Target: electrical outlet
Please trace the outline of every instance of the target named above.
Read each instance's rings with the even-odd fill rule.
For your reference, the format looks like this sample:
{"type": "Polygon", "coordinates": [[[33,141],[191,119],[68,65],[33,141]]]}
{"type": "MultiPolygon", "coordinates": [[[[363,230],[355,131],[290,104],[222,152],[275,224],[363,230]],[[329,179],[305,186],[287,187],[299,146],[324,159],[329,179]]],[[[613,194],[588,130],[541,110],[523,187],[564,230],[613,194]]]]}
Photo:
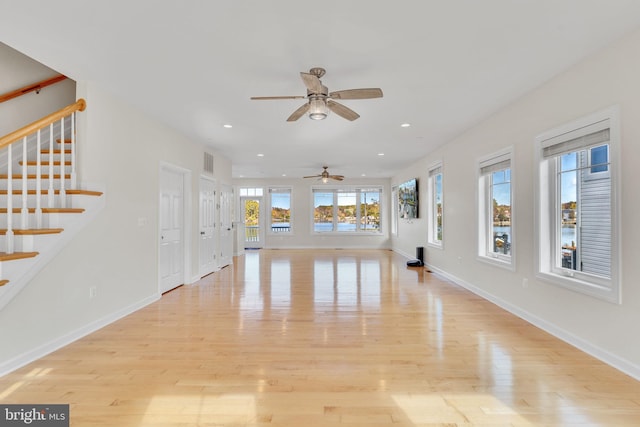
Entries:
{"type": "Polygon", "coordinates": [[[97,295],[97,287],[95,286],[93,286],[89,288],[89,298],[91,299],[96,297],[97,295]]]}
{"type": "Polygon", "coordinates": [[[522,286],[523,288],[527,288],[529,284],[528,278],[523,278],[522,282],[522,286]]]}

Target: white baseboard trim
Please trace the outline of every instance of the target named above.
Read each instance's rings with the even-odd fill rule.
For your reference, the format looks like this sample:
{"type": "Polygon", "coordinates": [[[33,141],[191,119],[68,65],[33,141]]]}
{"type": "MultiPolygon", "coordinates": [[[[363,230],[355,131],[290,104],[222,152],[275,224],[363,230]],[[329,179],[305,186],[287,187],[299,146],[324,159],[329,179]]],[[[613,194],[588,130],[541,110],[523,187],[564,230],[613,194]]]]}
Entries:
{"type": "Polygon", "coordinates": [[[394,248],[392,251],[408,259],[409,260],[414,258],[413,256],[406,253],[400,250],[394,248]]]}
{"type": "Polygon", "coordinates": [[[640,366],[607,351],[547,321],[481,289],[457,277],[430,265],[425,265],[434,273],[440,275],[448,280],[493,303],[505,310],[584,352],[594,357],[637,380],[640,380],[640,366]]]}
{"type": "Polygon", "coordinates": [[[148,305],[160,299],[161,294],[155,294],[90,323],[76,330],[61,336],[0,364],[0,377],[10,373],[61,348],[74,342],[148,305]]]}

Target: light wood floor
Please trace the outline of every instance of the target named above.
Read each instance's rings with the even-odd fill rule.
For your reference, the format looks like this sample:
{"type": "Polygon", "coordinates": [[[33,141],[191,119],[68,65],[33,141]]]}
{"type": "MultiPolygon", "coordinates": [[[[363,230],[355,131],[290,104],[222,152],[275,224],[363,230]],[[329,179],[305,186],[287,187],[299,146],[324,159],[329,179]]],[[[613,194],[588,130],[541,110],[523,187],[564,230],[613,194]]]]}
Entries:
{"type": "Polygon", "coordinates": [[[318,251],[260,250],[235,259],[235,264],[202,279],[196,284],[174,290],[155,303],[0,380],[0,403],[70,403],[71,425],[78,426],[352,426],[625,426],[640,426],[640,383],[472,294],[421,269],[407,268],[404,259],[389,251],[318,251]]]}

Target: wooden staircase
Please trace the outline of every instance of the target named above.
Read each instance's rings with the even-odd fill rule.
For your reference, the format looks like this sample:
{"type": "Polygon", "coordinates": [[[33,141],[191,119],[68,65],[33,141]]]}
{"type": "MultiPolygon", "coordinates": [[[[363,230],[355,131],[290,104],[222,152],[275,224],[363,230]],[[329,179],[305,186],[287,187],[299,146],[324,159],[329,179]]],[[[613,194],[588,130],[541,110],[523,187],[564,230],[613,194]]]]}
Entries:
{"type": "Polygon", "coordinates": [[[24,287],[42,267],[52,260],[56,254],[88,221],[87,214],[99,211],[104,205],[104,197],[101,191],[73,188],[74,183],[72,179],[73,153],[71,146],[75,141],[67,138],[63,140],[49,133],[48,139],[55,142],[38,143],[39,150],[34,149],[35,143],[28,149],[28,137],[24,136],[24,142],[14,142],[19,147],[16,151],[23,150],[19,160],[9,158],[0,170],[0,309],[24,287]],[[10,173],[9,162],[15,163],[10,173]]]}

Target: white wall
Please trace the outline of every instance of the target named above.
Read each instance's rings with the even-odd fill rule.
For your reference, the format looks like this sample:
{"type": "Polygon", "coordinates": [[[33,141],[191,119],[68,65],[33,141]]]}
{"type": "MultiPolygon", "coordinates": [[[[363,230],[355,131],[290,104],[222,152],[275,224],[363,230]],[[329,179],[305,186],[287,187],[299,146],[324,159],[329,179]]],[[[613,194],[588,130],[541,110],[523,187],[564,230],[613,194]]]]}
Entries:
{"type": "MultiPolygon", "coordinates": [[[[160,164],[168,163],[191,171],[191,244],[188,249],[192,262],[186,267],[193,274],[198,273],[198,184],[203,165],[204,147],[193,143],[166,126],[155,121],[91,83],[78,83],[78,96],[87,99],[87,110],[78,114],[79,178],[84,188],[105,190],[106,207],[35,279],[0,312],[0,324],[14,326],[0,328],[0,374],[43,354],[158,298],[158,221],[160,164]],[[97,298],[90,299],[88,289],[97,286],[97,298]]],[[[215,157],[216,182],[231,184],[231,163],[209,148],[215,157]]]]}
{"type": "MultiPolygon", "coordinates": [[[[636,339],[640,316],[640,245],[640,229],[637,225],[640,199],[636,184],[640,178],[638,166],[640,158],[640,32],[636,32],[563,73],[414,164],[391,181],[396,184],[416,175],[426,184],[428,166],[439,160],[443,161],[444,183],[444,246],[442,250],[426,247],[426,262],[439,272],[536,324],[640,379],[640,340],[636,339]],[[538,134],[612,105],[619,105],[621,110],[622,192],[622,305],[612,304],[537,280],[534,275],[534,205],[534,139],[538,134]],[[514,272],[480,262],[476,258],[477,225],[476,206],[476,162],[478,158],[510,146],[514,147],[512,174],[515,186],[516,268],[514,272]],[[528,278],[528,287],[523,287],[523,278],[528,278]]],[[[426,245],[426,219],[418,219],[411,224],[399,224],[399,238],[392,241],[394,250],[411,253],[417,245],[426,245]]],[[[420,198],[426,202],[426,187],[422,184],[420,198]]],[[[421,218],[425,217],[425,203],[421,203],[421,218]]]]}
{"type": "MultiPolygon", "coordinates": [[[[383,232],[377,235],[370,235],[363,233],[359,235],[320,235],[312,233],[313,227],[312,213],[313,209],[312,187],[324,185],[312,179],[253,179],[234,179],[233,183],[236,189],[242,187],[264,187],[264,194],[263,201],[265,208],[268,204],[268,186],[288,187],[292,188],[292,211],[293,233],[289,235],[279,234],[275,235],[266,233],[264,248],[369,248],[390,249],[389,231],[390,217],[384,213],[388,211],[390,204],[390,188],[388,179],[352,179],[348,178],[335,185],[354,186],[381,186],[383,190],[381,224],[383,232]]],[[[237,220],[242,220],[240,206],[236,205],[237,220]]],[[[265,212],[267,221],[270,217],[270,212],[265,212]]]]}
{"type": "MultiPolygon", "coordinates": [[[[42,89],[39,94],[32,92],[0,104],[0,137],[5,135],[36,120],[75,102],[75,84],[73,80],[68,79],[42,89]]],[[[0,94],[5,94],[60,74],[0,42],[0,94]]]]}

